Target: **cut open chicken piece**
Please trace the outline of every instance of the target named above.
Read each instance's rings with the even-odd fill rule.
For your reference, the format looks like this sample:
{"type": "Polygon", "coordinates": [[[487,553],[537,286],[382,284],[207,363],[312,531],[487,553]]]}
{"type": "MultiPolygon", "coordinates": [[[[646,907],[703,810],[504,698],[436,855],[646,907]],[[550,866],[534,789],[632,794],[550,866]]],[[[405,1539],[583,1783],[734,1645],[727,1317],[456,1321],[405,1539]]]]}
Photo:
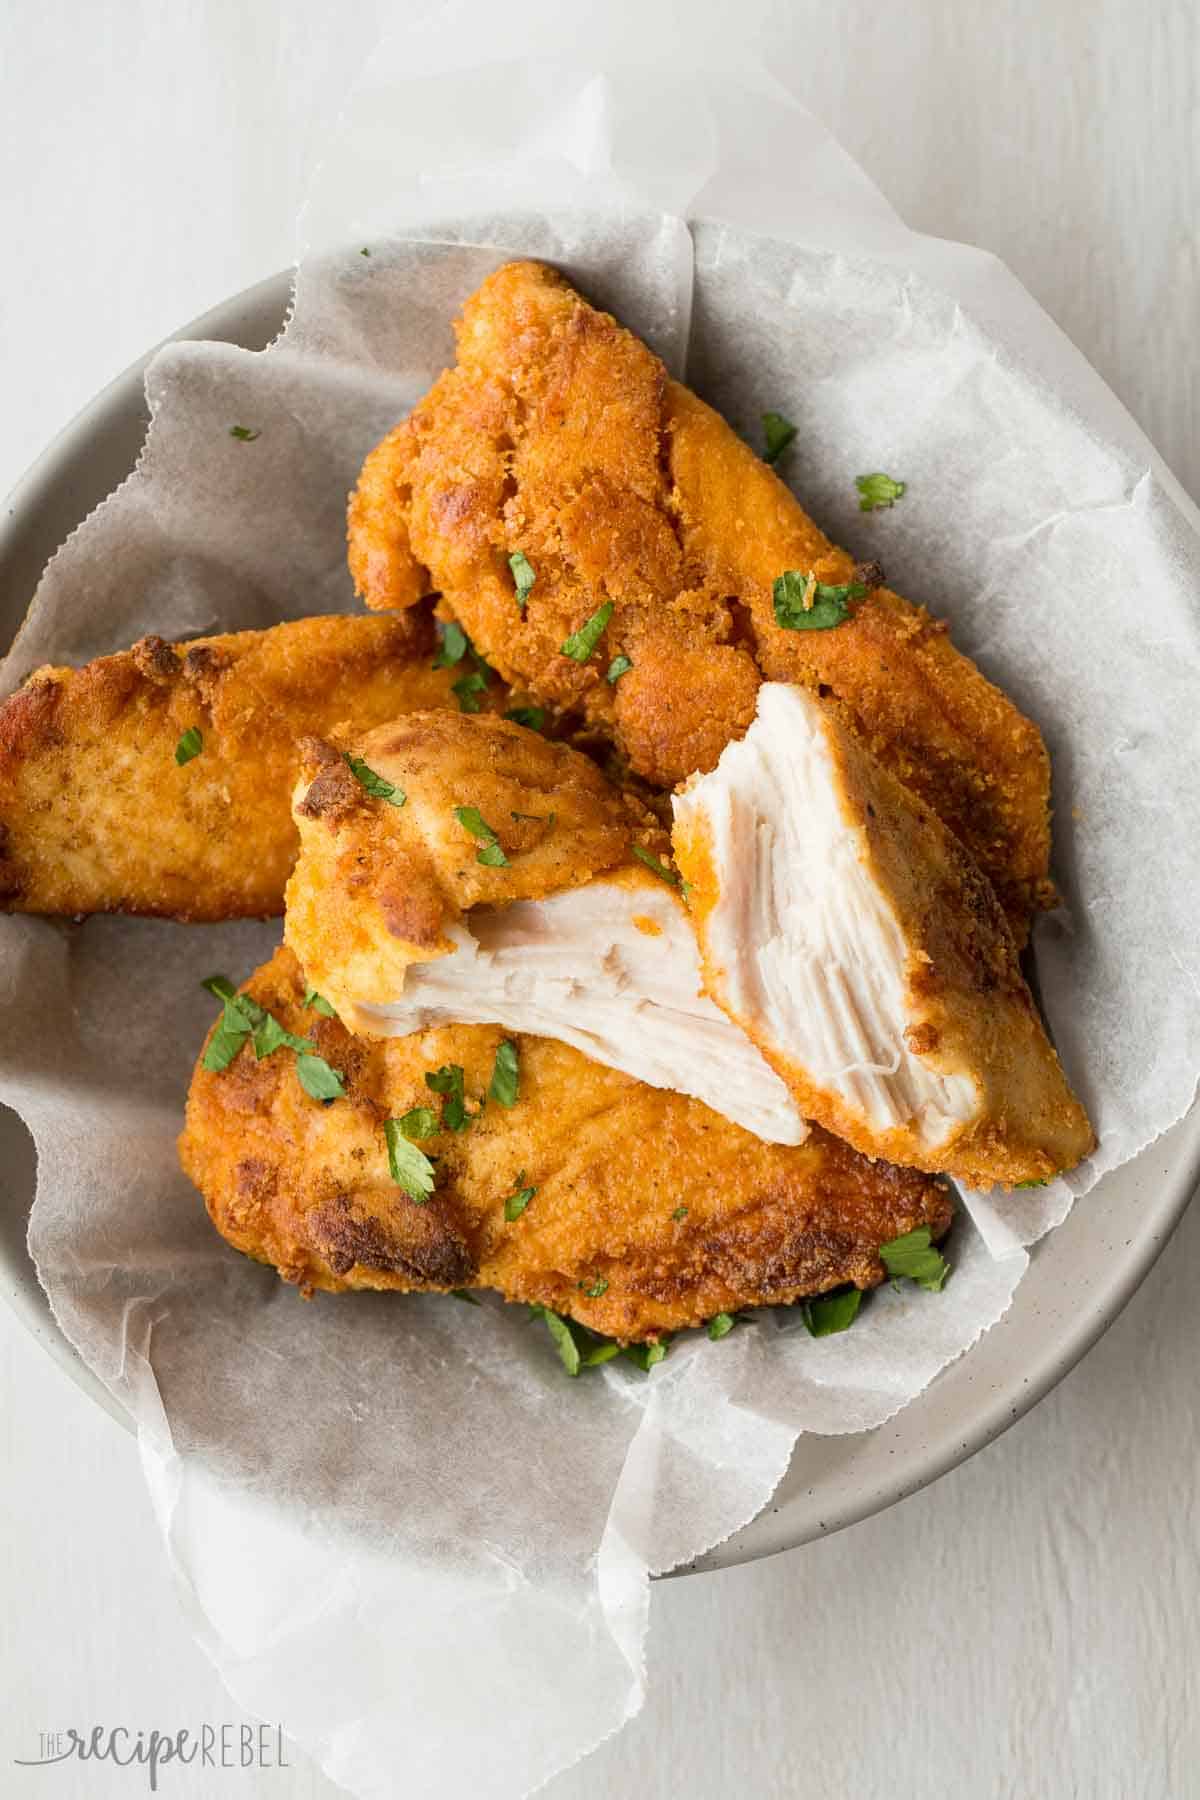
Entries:
{"type": "Polygon", "coordinates": [[[951,1174],[976,1187],[1040,1180],[1074,1165],[1093,1148],[1093,1133],[1051,1047],[1019,968],[1015,945],[992,889],[952,834],[868,754],[838,710],[801,688],[772,682],[760,688],[756,718],[743,740],[727,747],[715,768],[674,798],[676,859],[687,881],[708,992],[757,1044],[791,1089],[802,1111],[867,1154],[951,1174]]]}
{"type": "Polygon", "coordinates": [[[885,1277],[878,1247],[924,1225],[939,1239],[951,1221],[951,1199],[944,1182],[870,1161],[818,1130],[797,1148],[762,1143],[690,1098],[645,1086],[543,1036],[513,1038],[520,1087],[514,1105],[481,1104],[504,1033],[493,1027],[455,1025],[382,1041],[354,1038],[340,1022],[305,1007],[305,976],[286,947],[246,985],[248,995],[340,1071],[344,1093],[327,1105],[303,1092],[290,1048],[257,1058],[247,1043],[220,1072],[197,1065],[189,1096],[180,1157],[222,1235],[239,1251],[271,1265],[303,1291],[495,1289],[508,1300],[537,1303],[623,1341],[641,1341],[751,1306],[781,1304],[848,1283],[870,1288],[885,1277]],[[415,1113],[426,1133],[412,1148],[434,1160],[430,1191],[414,1199],[390,1174],[385,1122],[415,1113]],[[451,1130],[425,1076],[459,1070],[470,1122],[451,1130]]]}
{"type": "Polygon", "coordinates": [[[807,1129],[786,1087],[748,1037],[701,991],[700,961],[664,833],[635,800],[611,787],[587,757],[504,720],[431,713],[413,716],[345,742],[353,763],[405,796],[403,805],[371,796],[342,753],[322,741],[307,742],[294,806],[302,852],[287,894],[286,938],[313,984],[360,1034],[402,1035],[446,1021],[486,1023],[560,1038],[597,1061],[653,1084],[693,1096],[767,1141],[797,1145],[807,1129]]]}
{"type": "MultiPolygon", "coordinates": [[[[0,706],[0,910],[68,915],[121,912],[200,922],[279,913],[298,841],[289,806],[298,737],[347,721],[362,729],[416,707],[458,707],[461,669],[433,666],[437,644],[431,609],[425,606],[390,618],[323,616],[173,645],[154,637],[80,668],[42,668],[0,706]]],[[[473,705],[502,703],[499,679],[468,697],[473,705]]]]}
{"type": "Polygon", "coordinates": [[[358,590],[372,608],[402,607],[435,588],[491,663],[546,705],[577,709],[614,739],[637,775],[666,788],[714,765],[725,744],[746,731],[761,678],[802,683],[842,699],[868,747],[958,834],[996,889],[1020,943],[1032,912],[1049,901],[1049,763],[1039,730],[950,641],[943,623],[888,589],[876,565],[863,569],[824,535],[772,469],[629,332],[585,301],[556,270],[518,261],[497,270],[466,303],[457,327],[458,361],[367,459],[349,510],[350,565],[358,590]],[[823,611],[775,593],[784,575],[810,597],[822,583],[823,611]],[[597,637],[585,656],[577,636],[590,620],[597,637]]]}

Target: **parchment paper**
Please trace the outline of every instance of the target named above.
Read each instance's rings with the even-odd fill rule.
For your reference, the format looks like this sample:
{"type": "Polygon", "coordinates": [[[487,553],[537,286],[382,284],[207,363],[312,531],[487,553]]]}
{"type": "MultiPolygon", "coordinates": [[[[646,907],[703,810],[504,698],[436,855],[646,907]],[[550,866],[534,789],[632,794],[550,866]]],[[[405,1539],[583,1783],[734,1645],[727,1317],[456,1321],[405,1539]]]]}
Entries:
{"type": "Polygon", "coordinates": [[[1100,1152],[1066,1184],[972,1205],[952,1239],[955,1274],[942,1296],[882,1290],[847,1334],[814,1342],[788,1314],[677,1346],[648,1379],[622,1362],[569,1382],[543,1330],[515,1310],[422,1297],[326,1296],[311,1306],[219,1242],[173,1158],[183,1093],[212,1005],[197,982],[218,967],[239,978],[270,953],[275,927],[191,928],[109,919],[69,928],[25,918],[0,920],[0,1093],[30,1124],[40,1159],[30,1244],[56,1315],[71,1341],[134,1413],[163,1535],[197,1632],[242,1704],[283,1726],[356,1795],[520,1794],[572,1762],[639,1708],[648,1575],[692,1558],[744,1524],[771,1496],[798,1433],[859,1431],[886,1420],[1005,1311],[1033,1241],[1091,1184],[1172,1124],[1192,1100],[1200,1061],[1195,673],[1200,651],[1196,517],[1127,416],[1006,271],[982,254],[912,236],[840,149],[764,75],[692,40],[686,67],[652,18],[637,55],[582,33],[575,53],[549,13],[528,15],[532,38],[499,22],[470,6],[384,47],[365,76],[313,193],[293,322],[269,353],[183,343],[161,352],[147,377],[154,424],[137,474],[76,533],[50,565],[4,676],[121,647],[147,629],[176,636],[354,605],[344,567],[343,502],[363,454],[451,358],[451,316],[484,274],[513,251],[550,256],[648,339],[754,442],[764,408],[782,410],[801,430],[783,471],[829,530],[951,621],[956,638],[1044,727],[1054,757],[1061,912],[1038,927],[1037,966],[1050,1026],[1100,1131],[1100,1152]],[[870,518],[857,512],[853,475],[878,467],[909,481],[902,504],[870,518]]]}

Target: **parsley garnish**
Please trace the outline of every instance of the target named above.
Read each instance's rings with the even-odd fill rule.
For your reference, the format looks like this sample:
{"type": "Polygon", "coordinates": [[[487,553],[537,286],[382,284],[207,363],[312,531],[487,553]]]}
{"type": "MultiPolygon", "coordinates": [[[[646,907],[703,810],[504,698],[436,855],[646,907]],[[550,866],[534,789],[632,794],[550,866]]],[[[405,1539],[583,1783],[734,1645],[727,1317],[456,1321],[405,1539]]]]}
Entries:
{"type": "Polygon", "coordinates": [[[488,685],[487,676],[478,669],[464,675],[452,684],[452,691],[457,697],[461,713],[476,714],[482,710],[478,696],[486,691],[488,685]]]}
{"type": "Polygon", "coordinates": [[[360,251],[360,255],[364,257],[370,257],[371,253],[370,249],[364,246],[360,251]]]}
{"type": "Polygon", "coordinates": [[[342,1075],[320,1056],[309,1053],[297,1054],[296,1070],[300,1085],[312,1098],[322,1101],[328,1101],[343,1096],[345,1091],[342,1080],[342,1075]]]}
{"type": "Polygon", "coordinates": [[[519,1063],[517,1050],[512,1041],[504,1039],[497,1046],[491,1080],[488,1090],[488,1098],[507,1109],[515,1105],[519,1095],[519,1063]]]}
{"type": "Polygon", "coordinates": [[[344,752],[343,759],[358,782],[369,795],[383,800],[398,808],[403,807],[406,802],[406,794],[402,789],[382,777],[361,759],[344,752]]]}
{"type": "Polygon", "coordinates": [[[607,684],[613,685],[626,673],[634,667],[632,661],[623,654],[618,654],[611,662],[606,675],[607,684]]]}
{"type": "Polygon", "coordinates": [[[203,746],[202,733],[198,727],[193,726],[186,729],[179,739],[174,752],[174,758],[177,765],[183,766],[201,753],[203,746]]]}
{"type": "Polygon", "coordinates": [[[230,428],[229,435],[238,441],[247,442],[255,441],[262,433],[257,429],[252,430],[241,425],[235,425],[230,428]]]}
{"type": "Polygon", "coordinates": [[[564,1367],[570,1376],[578,1376],[581,1365],[581,1352],[569,1322],[546,1307],[534,1306],[530,1308],[533,1317],[543,1319],[553,1340],[564,1367]]]}
{"type": "Polygon", "coordinates": [[[599,1342],[581,1355],[584,1366],[597,1366],[606,1363],[621,1354],[621,1345],[613,1340],[599,1342]]]}
{"type": "Polygon", "coordinates": [[[1014,1184],[1017,1189],[1027,1189],[1044,1187],[1048,1185],[1049,1178],[1031,1178],[1014,1184]]]}
{"type": "Polygon", "coordinates": [[[537,1191],[536,1187],[521,1185],[526,1181],[525,1173],[523,1169],[517,1176],[514,1192],[507,1197],[504,1203],[504,1216],[507,1222],[513,1222],[520,1217],[537,1191]]]}
{"type": "Polygon", "coordinates": [[[582,664],[587,662],[595,650],[611,618],[614,608],[613,601],[606,601],[584,624],[579,630],[568,637],[561,647],[561,654],[582,664]]]}
{"type": "Polygon", "coordinates": [[[262,1017],[253,1026],[252,1039],[256,1059],[261,1061],[281,1048],[287,1047],[299,1052],[312,1052],[315,1048],[311,1040],[294,1035],[283,1028],[274,1016],[264,1011],[262,1017]]]}
{"type": "Polygon", "coordinates": [[[428,1157],[406,1138],[403,1120],[389,1118],[383,1122],[390,1172],[393,1179],[417,1204],[424,1205],[435,1184],[435,1171],[428,1157]]]}
{"type": "Polygon", "coordinates": [[[708,1321],[707,1334],[710,1340],[718,1341],[728,1334],[734,1329],[735,1319],[729,1313],[720,1312],[708,1321]]]}
{"type": "MultiPolygon", "coordinates": [[[[531,1303],[529,1310],[531,1318],[545,1322],[568,1375],[577,1376],[581,1368],[600,1366],[623,1354],[647,1372],[665,1358],[671,1339],[670,1335],[665,1335],[656,1342],[624,1346],[554,1312],[549,1307],[531,1303]]],[[[592,1285],[600,1287],[599,1280],[592,1285]]]]}
{"type": "Polygon", "coordinates": [[[930,1228],[925,1224],[880,1246],[879,1254],[890,1276],[910,1278],[919,1286],[931,1292],[941,1291],[951,1267],[932,1243],[930,1228]]]}
{"type": "Polygon", "coordinates": [[[477,1297],[467,1289],[456,1288],[449,1291],[451,1297],[477,1307],[481,1304],[477,1297]]]}
{"type": "Polygon", "coordinates": [[[399,1120],[399,1125],[404,1137],[411,1141],[421,1140],[436,1135],[439,1129],[438,1115],[429,1107],[415,1107],[406,1112],[399,1120]]]}
{"type": "Polygon", "coordinates": [[[844,584],[827,584],[819,582],[811,572],[786,571],[774,582],[773,595],[775,618],[780,627],[791,630],[824,630],[839,626],[850,617],[848,601],[864,596],[869,591],[864,584],[856,581],[844,584]]]}
{"type": "Polygon", "coordinates": [[[468,806],[458,806],[453,809],[457,820],[469,834],[484,847],[477,849],[476,858],[478,863],[492,867],[508,867],[508,860],[500,845],[495,831],[490,827],[476,808],[468,806]]]}
{"type": "Polygon", "coordinates": [[[602,1277],[596,1277],[590,1285],[581,1282],[577,1284],[580,1290],[587,1298],[600,1298],[607,1292],[609,1284],[607,1280],[602,1277]]]}
{"type": "Polygon", "coordinates": [[[679,1222],[688,1215],[689,1208],[685,1205],[680,1205],[672,1212],[671,1217],[672,1221],[679,1222]]]}
{"type": "Polygon", "coordinates": [[[679,886],[679,875],[640,845],[632,844],[630,847],[633,854],[659,878],[670,885],[679,886]]]}
{"type": "Polygon", "coordinates": [[[304,1008],[313,1010],[324,1016],[336,1018],[337,1016],[335,1009],[320,993],[311,987],[306,990],[302,1004],[304,1008]]]}
{"type": "Polygon", "coordinates": [[[856,1318],[862,1299],[862,1291],[854,1286],[835,1290],[803,1302],[800,1309],[804,1324],[812,1336],[817,1337],[838,1333],[849,1328],[856,1318]]]}
{"type": "Polygon", "coordinates": [[[623,1353],[646,1372],[665,1359],[671,1340],[670,1335],[665,1335],[656,1341],[647,1343],[627,1345],[623,1353]]]}
{"type": "Polygon", "coordinates": [[[464,1071],[461,1065],[447,1065],[436,1071],[426,1071],[424,1079],[429,1090],[444,1096],[441,1123],[443,1129],[459,1132],[465,1129],[475,1115],[466,1112],[464,1092],[464,1071]]]}
{"type": "Polygon", "coordinates": [[[454,666],[461,661],[469,647],[469,641],[461,626],[452,620],[446,622],[443,627],[440,647],[431,666],[435,669],[454,666]]]}
{"type": "Polygon", "coordinates": [[[855,484],[860,496],[859,505],[861,510],[865,512],[891,507],[906,491],[906,483],[895,479],[884,473],[871,473],[856,477],[855,484]]]}
{"type": "Polygon", "coordinates": [[[797,434],[797,427],[778,412],[768,411],[762,415],[766,444],[762,459],[769,465],[773,465],[794,440],[797,434]]]}
{"type": "Polygon", "coordinates": [[[226,977],[215,975],[200,984],[223,1003],[222,1016],[210,1039],[202,1060],[202,1067],[213,1072],[221,1072],[228,1067],[248,1039],[252,1041],[256,1060],[261,1060],[282,1048],[291,1048],[297,1052],[296,1070],[301,1086],[312,1098],[331,1100],[344,1095],[341,1074],[316,1053],[311,1040],[287,1032],[273,1015],[246,994],[238,994],[226,977]]]}
{"type": "Polygon", "coordinates": [[[530,707],[516,707],[505,712],[504,718],[534,731],[541,731],[545,722],[545,709],[531,705],[530,707]]]}
{"type": "Polygon", "coordinates": [[[518,608],[524,610],[529,595],[536,581],[536,572],[522,551],[517,551],[510,555],[508,560],[515,584],[515,597],[518,608]]]}

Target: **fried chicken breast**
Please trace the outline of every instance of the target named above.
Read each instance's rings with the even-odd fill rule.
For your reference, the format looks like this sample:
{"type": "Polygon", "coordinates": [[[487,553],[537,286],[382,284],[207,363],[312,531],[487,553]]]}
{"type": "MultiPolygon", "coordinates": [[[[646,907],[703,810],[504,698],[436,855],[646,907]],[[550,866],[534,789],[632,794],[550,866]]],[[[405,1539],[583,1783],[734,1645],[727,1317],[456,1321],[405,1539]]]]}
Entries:
{"type": "Polygon", "coordinates": [[[577,709],[616,740],[634,772],[663,787],[713,767],[725,745],[748,729],[760,679],[801,683],[844,701],[869,749],[956,833],[995,887],[1020,942],[1034,908],[1049,903],[1049,764],[1039,732],[950,642],[943,624],[893,592],[826,538],[779,479],[708,406],[676,382],[648,349],[545,265],[516,261],[491,275],[465,305],[458,327],[458,362],[368,458],[349,509],[349,563],[359,592],[373,609],[404,607],[429,588],[437,589],[491,663],[546,704],[577,709]],[[832,629],[812,629],[803,606],[775,606],[774,583],[784,573],[849,591],[849,617],[832,629]],[[592,620],[591,652],[564,655],[564,645],[592,620]],[[509,559],[519,553],[520,590],[509,559]],[[618,656],[632,666],[613,676],[618,656]]]}
{"type": "Polygon", "coordinates": [[[954,835],[868,753],[836,706],[797,686],[769,683],[759,688],[757,717],[744,738],[728,746],[714,769],[674,798],[676,859],[690,889],[690,913],[700,942],[706,990],[757,1044],[788,1085],[804,1113],[867,1154],[953,1175],[976,1187],[1043,1179],[1077,1163],[1095,1144],[1086,1115],[1067,1083],[1021,974],[1016,947],[995,895],[954,835]]]}
{"type": "Polygon", "coordinates": [[[807,1128],[786,1087],[745,1034],[701,990],[700,961],[665,834],[638,800],[612,787],[585,755],[504,720],[442,713],[415,714],[368,732],[305,742],[294,808],[302,852],[287,891],[286,938],[311,981],[355,1032],[396,1036],[441,1023],[489,1023],[564,1040],[594,1059],[655,1085],[690,1094],[769,1141],[797,1144],[807,1128]],[[353,772],[341,751],[392,789],[392,800],[378,798],[353,772]]]}
{"type": "Polygon", "coordinates": [[[490,1101],[461,1131],[438,1129],[419,1146],[436,1160],[436,1184],[421,1204],[391,1177],[383,1123],[436,1103],[425,1073],[458,1067],[471,1113],[487,1090],[501,1033],[497,1028],[453,1026],[382,1041],[356,1040],[339,1022],[303,1008],[304,978],[286,947],[250,980],[246,990],[289,1031],[306,1036],[343,1075],[346,1094],[326,1105],[301,1090],[291,1049],[257,1059],[246,1045],[223,1072],[195,1069],[180,1148],[183,1167],[201,1192],[216,1227],[235,1248],[270,1265],[303,1290],[495,1288],[509,1300],[538,1303],[624,1342],[643,1340],[745,1307],[786,1302],[849,1282],[869,1288],[884,1277],[878,1246],[923,1224],[939,1237],[951,1221],[950,1193],[936,1180],[869,1161],[818,1131],[797,1149],[763,1144],[691,1099],[646,1087],[546,1038],[518,1037],[519,1095],[509,1108],[490,1101]],[[505,1203],[531,1190],[520,1210],[505,1203]]]}
{"type": "MultiPolygon", "coordinates": [[[[199,922],[279,913],[298,842],[289,807],[298,738],[348,720],[361,729],[417,707],[458,707],[453,687],[462,669],[431,667],[437,645],[429,606],[389,617],[312,617],[274,627],[173,645],[154,637],[78,669],[44,668],[0,706],[0,910],[69,915],[117,911],[199,922]]],[[[501,703],[501,684],[495,679],[472,703],[501,703]]]]}

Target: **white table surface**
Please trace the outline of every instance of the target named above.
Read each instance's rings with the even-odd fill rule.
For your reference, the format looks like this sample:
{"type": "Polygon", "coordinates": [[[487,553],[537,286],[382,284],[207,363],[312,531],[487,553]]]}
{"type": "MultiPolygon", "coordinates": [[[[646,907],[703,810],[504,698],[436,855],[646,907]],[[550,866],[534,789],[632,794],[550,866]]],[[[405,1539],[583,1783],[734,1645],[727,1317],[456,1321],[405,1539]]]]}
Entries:
{"type": "MultiPolygon", "coordinates": [[[[634,1793],[711,1800],[744,1790],[774,1795],[1121,1797],[1200,1796],[1199,1212],[1195,1211],[1116,1327],[1055,1393],[997,1444],[926,1492],[837,1538],[762,1564],[656,1588],[649,1645],[651,1699],[627,1731],[545,1791],[555,1800],[634,1793]]],[[[65,420],[143,348],[220,298],[291,260],[293,217],[330,108],[388,8],[299,0],[12,0],[0,13],[0,372],[0,488],[6,488],[65,420]]],[[[793,55],[781,72],[829,123],[915,227],[984,244],[1003,256],[1115,387],[1194,495],[1200,495],[1197,220],[1200,215],[1200,17],[1191,1],[914,0],[789,0],[793,55]]],[[[0,1795],[107,1798],[146,1792],[141,1772],[79,1765],[22,1770],[40,1732],[96,1722],[162,1729],[241,1718],[184,1627],[164,1567],[132,1440],[80,1394],[4,1313],[0,1318],[4,1480],[0,1485],[0,1795]]],[[[159,1792],[185,1800],[304,1800],[337,1792],[294,1751],[289,1771],[164,1771],[159,1792]]]]}

